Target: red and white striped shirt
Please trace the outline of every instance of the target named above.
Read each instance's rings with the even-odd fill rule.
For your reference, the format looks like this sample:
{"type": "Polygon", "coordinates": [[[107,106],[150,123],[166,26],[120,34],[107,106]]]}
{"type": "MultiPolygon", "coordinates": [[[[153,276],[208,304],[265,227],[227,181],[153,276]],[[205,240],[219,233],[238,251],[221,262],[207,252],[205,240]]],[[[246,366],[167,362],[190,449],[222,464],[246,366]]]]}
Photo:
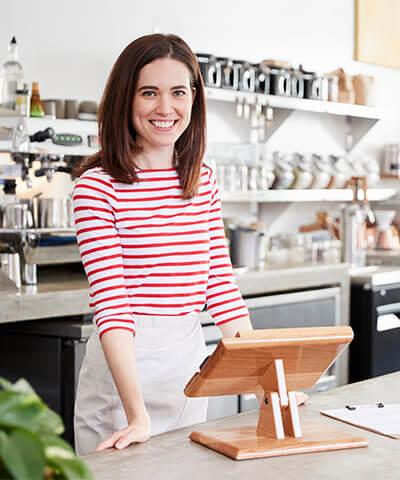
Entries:
{"type": "Polygon", "coordinates": [[[249,314],[235,281],[225,239],[218,188],[213,173],[208,166],[202,165],[198,196],[184,201],[176,169],[138,170],[139,182],[131,184],[119,183],[99,168],[90,169],[81,176],[74,187],[73,200],[76,232],[82,261],[90,284],[91,307],[95,307],[94,319],[100,336],[111,329],[125,329],[135,332],[134,315],[167,316],[186,316],[207,308],[217,326],[249,314]]]}

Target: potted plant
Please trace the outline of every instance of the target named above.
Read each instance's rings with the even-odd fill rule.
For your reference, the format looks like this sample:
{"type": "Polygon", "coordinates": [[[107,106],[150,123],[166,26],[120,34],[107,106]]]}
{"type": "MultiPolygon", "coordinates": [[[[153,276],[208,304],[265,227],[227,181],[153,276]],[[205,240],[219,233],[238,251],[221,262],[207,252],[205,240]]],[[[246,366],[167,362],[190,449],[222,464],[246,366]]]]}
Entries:
{"type": "Polygon", "coordinates": [[[0,377],[0,479],[31,480],[55,479],[60,480],[94,480],[93,476],[83,461],[76,456],[71,446],[59,437],[64,428],[61,418],[45,404],[25,379],[20,379],[14,384],[0,377]]]}

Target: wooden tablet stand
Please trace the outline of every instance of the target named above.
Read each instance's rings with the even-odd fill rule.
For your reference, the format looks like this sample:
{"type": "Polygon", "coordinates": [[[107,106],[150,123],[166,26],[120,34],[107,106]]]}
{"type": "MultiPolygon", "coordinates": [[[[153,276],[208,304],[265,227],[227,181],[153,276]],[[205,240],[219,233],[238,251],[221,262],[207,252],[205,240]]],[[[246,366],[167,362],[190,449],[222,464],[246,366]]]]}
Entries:
{"type": "Polygon", "coordinates": [[[257,392],[262,398],[257,426],[223,428],[210,431],[196,431],[191,433],[190,439],[236,460],[361,447],[367,446],[366,440],[329,428],[316,422],[310,422],[301,427],[295,391],[310,388],[328,368],[354,337],[350,327],[320,327],[314,328],[260,330],[239,333],[235,338],[221,340],[217,348],[188,383],[184,391],[187,396],[209,396],[257,392]]]}

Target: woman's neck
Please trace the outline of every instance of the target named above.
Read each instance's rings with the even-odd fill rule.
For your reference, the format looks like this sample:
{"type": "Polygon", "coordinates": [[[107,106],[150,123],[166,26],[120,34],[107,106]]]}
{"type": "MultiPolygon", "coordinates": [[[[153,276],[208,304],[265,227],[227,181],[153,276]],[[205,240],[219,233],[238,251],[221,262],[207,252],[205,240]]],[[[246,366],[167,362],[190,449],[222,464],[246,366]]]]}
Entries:
{"type": "Polygon", "coordinates": [[[135,158],[135,164],[138,168],[143,169],[166,169],[174,167],[174,146],[170,147],[152,149],[147,147],[147,148],[138,154],[135,158]]]}

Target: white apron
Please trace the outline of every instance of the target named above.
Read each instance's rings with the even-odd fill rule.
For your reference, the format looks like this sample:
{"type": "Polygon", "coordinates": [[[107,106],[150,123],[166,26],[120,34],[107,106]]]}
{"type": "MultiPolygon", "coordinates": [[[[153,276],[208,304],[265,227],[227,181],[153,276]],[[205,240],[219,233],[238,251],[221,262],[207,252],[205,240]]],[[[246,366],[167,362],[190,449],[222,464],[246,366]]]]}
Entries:
{"type": "MultiPolygon", "coordinates": [[[[151,436],[171,430],[206,421],[208,398],[186,398],[183,392],[186,383],[197,370],[207,354],[201,325],[197,315],[186,317],[135,316],[136,328],[135,347],[139,381],[146,408],[151,420],[151,436]]],[[[98,335],[95,331],[89,339],[79,378],[75,408],[74,426],[75,430],[75,447],[77,454],[81,455],[93,452],[99,443],[107,438],[113,433],[127,426],[127,421],[121,401],[108,367],[98,335]]]]}

